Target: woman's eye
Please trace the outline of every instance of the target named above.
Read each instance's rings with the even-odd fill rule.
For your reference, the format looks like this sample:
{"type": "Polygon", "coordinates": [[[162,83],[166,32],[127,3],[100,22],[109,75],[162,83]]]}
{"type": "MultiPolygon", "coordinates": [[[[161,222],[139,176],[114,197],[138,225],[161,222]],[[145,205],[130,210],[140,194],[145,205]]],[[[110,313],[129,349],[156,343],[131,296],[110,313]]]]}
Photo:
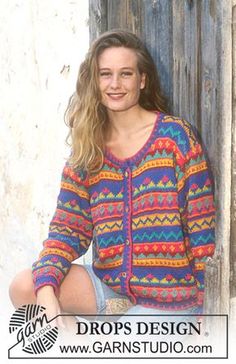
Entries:
{"type": "MultiPolygon", "coordinates": [[[[119,76],[119,77],[126,78],[130,77],[134,74],[132,72],[128,71],[123,71],[125,72],[121,72],[119,76]]],[[[112,76],[112,73],[107,71],[102,71],[104,72],[100,72],[99,76],[103,78],[108,78],[112,76]]]]}
{"type": "Polygon", "coordinates": [[[100,75],[100,77],[109,77],[111,74],[108,72],[101,72],[100,75]]]}
{"type": "Polygon", "coordinates": [[[124,77],[128,77],[132,76],[133,73],[131,72],[122,72],[121,76],[122,75],[124,77]]]}

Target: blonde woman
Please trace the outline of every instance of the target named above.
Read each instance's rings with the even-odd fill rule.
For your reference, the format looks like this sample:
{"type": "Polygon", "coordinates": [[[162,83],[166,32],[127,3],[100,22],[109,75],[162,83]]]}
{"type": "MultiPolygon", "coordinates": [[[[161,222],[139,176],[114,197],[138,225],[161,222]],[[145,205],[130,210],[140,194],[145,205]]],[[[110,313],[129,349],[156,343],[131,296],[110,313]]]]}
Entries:
{"type": "Polygon", "coordinates": [[[154,62],[142,42],[133,34],[119,29],[102,34],[93,44],[79,70],[76,91],[69,103],[66,116],[70,130],[71,154],[63,170],[56,211],[50,224],[49,233],[39,257],[31,269],[18,273],[10,287],[10,296],[15,307],[25,304],[36,303],[46,307],[52,318],[63,311],[78,314],[93,314],[105,312],[108,298],[125,298],[131,307],[127,312],[171,312],[202,312],[204,289],[204,272],[206,259],[214,253],[214,202],[212,184],[202,147],[190,124],[181,118],[169,115],[165,101],[161,94],[157,73],[154,62]],[[71,263],[86,252],[92,243],[95,257],[90,267],[71,263]]]}

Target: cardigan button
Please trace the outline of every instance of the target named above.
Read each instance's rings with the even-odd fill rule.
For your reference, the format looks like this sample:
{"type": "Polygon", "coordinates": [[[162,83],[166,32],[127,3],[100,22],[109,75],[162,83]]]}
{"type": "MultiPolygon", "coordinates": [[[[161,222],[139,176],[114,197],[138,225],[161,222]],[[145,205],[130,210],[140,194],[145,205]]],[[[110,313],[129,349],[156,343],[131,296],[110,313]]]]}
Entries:
{"type": "Polygon", "coordinates": [[[130,243],[129,239],[126,239],[125,243],[127,244],[125,245],[130,245],[130,243]]]}
{"type": "Polygon", "coordinates": [[[136,304],[137,301],[136,301],[135,297],[131,296],[133,297],[130,297],[130,299],[131,303],[136,304]]]}
{"type": "Polygon", "coordinates": [[[123,278],[126,278],[127,277],[127,273],[126,272],[122,272],[121,274],[123,278]]]}
{"type": "Polygon", "coordinates": [[[127,178],[129,175],[128,171],[125,171],[125,177],[127,178]]]}

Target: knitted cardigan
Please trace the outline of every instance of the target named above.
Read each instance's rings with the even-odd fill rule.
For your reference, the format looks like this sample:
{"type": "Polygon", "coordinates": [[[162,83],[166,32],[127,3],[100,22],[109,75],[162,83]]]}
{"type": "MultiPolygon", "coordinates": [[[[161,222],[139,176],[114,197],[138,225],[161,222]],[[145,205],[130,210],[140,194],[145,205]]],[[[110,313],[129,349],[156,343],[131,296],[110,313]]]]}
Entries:
{"type": "Polygon", "coordinates": [[[202,147],[190,124],[185,120],[157,112],[157,118],[151,134],[142,148],[132,157],[122,160],[115,157],[110,151],[106,150],[102,169],[95,175],[91,175],[81,170],[74,170],[67,162],[63,170],[56,211],[50,224],[49,234],[38,260],[33,265],[33,277],[36,291],[44,285],[52,285],[57,292],[73,261],[85,253],[92,241],[95,253],[93,267],[95,274],[114,291],[128,297],[132,303],[171,311],[180,310],[196,306],[202,307],[204,288],[204,270],[207,257],[212,256],[214,251],[214,239],[215,213],[212,183],[202,147]]]}

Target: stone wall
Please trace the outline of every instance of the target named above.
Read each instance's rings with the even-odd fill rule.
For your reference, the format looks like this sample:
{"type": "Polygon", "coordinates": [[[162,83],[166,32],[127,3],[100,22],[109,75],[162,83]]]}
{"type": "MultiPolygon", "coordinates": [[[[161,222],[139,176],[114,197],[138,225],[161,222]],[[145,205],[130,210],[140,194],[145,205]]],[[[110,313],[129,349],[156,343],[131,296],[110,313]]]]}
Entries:
{"type": "Polygon", "coordinates": [[[68,131],[63,118],[69,96],[73,93],[77,76],[78,67],[88,47],[89,38],[88,25],[88,4],[86,0],[81,1],[53,0],[1,0],[0,5],[0,92],[1,96],[0,107],[0,168],[1,172],[0,187],[0,238],[1,242],[0,269],[1,289],[0,298],[0,320],[13,310],[8,298],[8,287],[11,280],[18,271],[30,266],[37,257],[42,247],[42,241],[47,237],[48,225],[55,209],[56,200],[59,190],[60,177],[65,160],[69,153],[69,149],[64,142],[68,131]]]}

